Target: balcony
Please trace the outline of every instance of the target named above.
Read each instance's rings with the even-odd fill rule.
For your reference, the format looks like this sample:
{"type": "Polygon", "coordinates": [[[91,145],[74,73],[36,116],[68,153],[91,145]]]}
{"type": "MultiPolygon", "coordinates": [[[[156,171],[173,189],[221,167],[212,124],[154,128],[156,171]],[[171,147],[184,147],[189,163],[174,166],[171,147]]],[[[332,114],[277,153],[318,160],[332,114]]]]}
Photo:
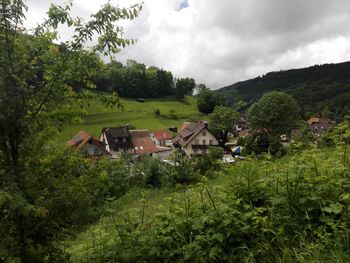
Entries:
{"type": "Polygon", "coordinates": [[[192,147],[192,149],[207,149],[208,146],[212,146],[210,145],[204,144],[206,145],[200,144],[195,144],[191,145],[192,147]]]}

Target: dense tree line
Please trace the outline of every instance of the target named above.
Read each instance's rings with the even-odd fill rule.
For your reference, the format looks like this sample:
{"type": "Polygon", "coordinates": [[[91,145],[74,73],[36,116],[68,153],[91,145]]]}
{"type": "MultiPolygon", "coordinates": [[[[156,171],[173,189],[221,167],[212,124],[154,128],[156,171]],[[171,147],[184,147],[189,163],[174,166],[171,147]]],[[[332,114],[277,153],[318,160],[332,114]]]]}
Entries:
{"type": "Polygon", "coordinates": [[[116,61],[113,61],[107,64],[102,63],[100,69],[91,77],[91,81],[95,84],[97,90],[108,92],[117,92],[122,97],[139,98],[160,97],[170,95],[175,95],[177,99],[183,99],[185,95],[192,95],[193,91],[196,86],[195,80],[191,78],[175,79],[172,73],[163,69],[160,69],[154,66],[148,67],[133,60],[128,60],[126,65],[116,61]]]}
{"type": "Polygon", "coordinates": [[[227,101],[230,105],[234,105],[241,101],[245,101],[243,110],[248,108],[251,104],[257,100],[265,93],[274,90],[285,92],[293,96],[301,107],[301,112],[306,118],[314,114],[327,117],[336,118],[342,118],[346,113],[349,108],[350,102],[350,77],[349,73],[350,69],[350,62],[344,63],[319,65],[301,69],[296,69],[269,73],[261,77],[240,82],[220,89],[218,93],[224,94],[227,101]]]}

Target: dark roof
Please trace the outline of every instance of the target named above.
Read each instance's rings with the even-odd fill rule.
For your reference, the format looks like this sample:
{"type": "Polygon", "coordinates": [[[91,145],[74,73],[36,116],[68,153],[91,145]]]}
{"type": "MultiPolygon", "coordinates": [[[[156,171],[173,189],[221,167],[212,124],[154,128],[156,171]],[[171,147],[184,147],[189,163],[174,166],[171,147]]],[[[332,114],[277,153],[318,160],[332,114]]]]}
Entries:
{"type": "Polygon", "coordinates": [[[123,127],[112,127],[110,128],[104,128],[103,127],[102,132],[106,132],[110,134],[111,136],[115,138],[118,137],[127,137],[129,136],[127,128],[123,127]]]}
{"type": "Polygon", "coordinates": [[[172,142],[181,146],[182,147],[186,146],[186,145],[194,139],[203,129],[207,128],[207,123],[205,122],[199,121],[201,122],[195,122],[185,123],[181,126],[182,128],[178,134],[173,140],[172,142]]]}
{"type": "Polygon", "coordinates": [[[127,128],[123,127],[113,127],[109,128],[104,128],[102,129],[102,133],[105,133],[109,147],[112,149],[121,148],[133,148],[132,142],[131,141],[129,132],[127,128]],[[119,138],[126,138],[126,141],[119,140],[119,138]],[[118,138],[118,142],[115,142],[114,138],[118,138]]]}
{"type": "Polygon", "coordinates": [[[147,130],[130,130],[129,132],[130,134],[132,143],[134,147],[134,153],[137,154],[146,154],[155,153],[159,151],[158,149],[151,139],[149,134],[147,130]]]}

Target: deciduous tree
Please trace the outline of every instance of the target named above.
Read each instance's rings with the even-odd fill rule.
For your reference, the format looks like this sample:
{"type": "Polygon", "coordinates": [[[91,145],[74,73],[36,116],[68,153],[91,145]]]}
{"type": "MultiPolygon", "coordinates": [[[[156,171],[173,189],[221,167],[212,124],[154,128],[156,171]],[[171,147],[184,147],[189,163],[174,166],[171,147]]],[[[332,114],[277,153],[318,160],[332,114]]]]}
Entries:
{"type": "Polygon", "coordinates": [[[252,129],[258,130],[260,129],[265,131],[272,135],[278,135],[289,132],[292,128],[296,128],[298,125],[298,121],[300,117],[299,113],[300,109],[297,103],[292,96],[287,94],[283,92],[274,91],[265,94],[259,101],[255,103],[250,107],[248,111],[247,118],[249,125],[252,129]]]}
{"type": "MultiPolygon", "coordinates": [[[[38,160],[34,157],[44,150],[43,145],[47,136],[47,131],[57,130],[67,121],[77,116],[76,107],[71,107],[82,100],[81,94],[75,93],[71,83],[78,82],[90,87],[88,78],[100,64],[99,54],[112,56],[121,48],[133,43],[135,41],[122,38],[123,28],[115,24],[124,19],[135,19],[141,9],[141,5],[137,4],[128,8],[118,8],[108,3],[91,16],[90,20],[85,22],[81,19],[70,15],[71,2],[65,6],[51,5],[44,23],[31,30],[26,30],[23,26],[25,19],[26,6],[22,0],[2,0],[0,4],[0,164],[0,233],[2,237],[6,237],[6,242],[0,241],[0,261],[41,262],[55,260],[62,263],[61,259],[48,256],[56,251],[51,245],[60,225],[60,218],[48,217],[45,224],[41,224],[49,212],[49,208],[39,202],[46,197],[36,195],[36,189],[50,189],[32,172],[30,164],[38,160]],[[74,32],[70,40],[57,45],[58,37],[57,30],[61,24],[67,25],[74,32]],[[90,49],[85,48],[85,44],[93,40],[94,36],[98,36],[98,43],[90,49]],[[27,185],[28,179],[35,183],[35,187],[27,185]]],[[[118,102],[118,98],[114,98],[110,103],[115,107],[118,102]]]]}
{"type": "Polygon", "coordinates": [[[213,112],[214,113],[209,114],[209,129],[219,138],[220,144],[224,145],[227,140],[227,137],[229,132],[233,132],[235,128],[234,125],[238,123],[239,117],[239,113],[231,108],[223,106],[216,106],[213,112]]]}

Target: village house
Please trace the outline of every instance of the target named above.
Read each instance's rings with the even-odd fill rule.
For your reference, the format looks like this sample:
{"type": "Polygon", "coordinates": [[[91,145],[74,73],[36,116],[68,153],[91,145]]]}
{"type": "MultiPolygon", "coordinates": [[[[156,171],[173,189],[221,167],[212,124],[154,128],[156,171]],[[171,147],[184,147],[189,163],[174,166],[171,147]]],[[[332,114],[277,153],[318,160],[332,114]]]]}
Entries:
{"type": "Polygon", "coordinates": [[[172,138],[173,138],[172,134],[169,130],[163,129],[159,130],[154,130],[151,134],[152,141],[157,145],[162,146],[168,146],[168,147],[172,146],[172,138]]]}
{"type": "Polygon", "coordinates": [[[209,146],[214,146],[219,144],[217,139],[208,129],[207,122],[199,121],[201,122],[186,122],[180,127],[178,135],[172,140],[174,147],[178,148],[184,153],[189,156],[195,156],[202,155],[206,153],[209,146]]]}
{"type": "Polygon", "coordinates": [[[311,117],[307,122],[308,122],[308,124],[309,128],[314,135],[319,137],[320,136],[325,132],[330,130],[335,126],[335,122],[328,118],[311,117]]]}
{"type": "Polygon", "coordinates": [[[134,149],[133,154],[138,155],[144,155],[155,156],[155,155],[158,151],[158,149],[152,140],[148,132],[148,130],[129,130],[130,136],[134,149]]]}
{"type": "Polygon", "coordinates": [[[106,156],[110,156],[110,152],[106,150],[104,145],[102,142],[83,131],[79,131],[72,139],[67,142],[68,145],[73,147],[78,150],[82,153],[90,157],[95,158],[100,158],[106,156]]]}
{"type": "Polygon", "coordinates": [[[132,143],[134,147],[134,152],[133,154],[137,156],[142,155],[147,155],[151,156],[160,160],[168,160],[172,152],[172,148],[170,147],[166,147],[158,145],[157,145],[153,142],[149,133],[148,130],[129,130],[130,135],[132,143]]]}
{"type": "Polygon", "coordinates": [[[168,159],[173,149],[169,147],[160,146],[156,145],[152,140],[148,130],[130,130],[124,127],[114,127],[112,128],[103,128],[101,134],[100,139],[107,149],[111,154],[113,158],[118,158],[122,154],[131,154],[137,156],[144,155],[148,155],[163,160],[168,159]]]}
{"type": "Polygon", "coordinates": [[[109,128],[103,128],[100,136],[100,140],[105,146],[106,150],[110,152],[111,153],[113,158],[115,158],[119,156],[123,153],[128,153],[132,154],[134,151],[134,147],[131,140],[130,134],[128,129],[124,127],[113,127],[109,128]]]}

